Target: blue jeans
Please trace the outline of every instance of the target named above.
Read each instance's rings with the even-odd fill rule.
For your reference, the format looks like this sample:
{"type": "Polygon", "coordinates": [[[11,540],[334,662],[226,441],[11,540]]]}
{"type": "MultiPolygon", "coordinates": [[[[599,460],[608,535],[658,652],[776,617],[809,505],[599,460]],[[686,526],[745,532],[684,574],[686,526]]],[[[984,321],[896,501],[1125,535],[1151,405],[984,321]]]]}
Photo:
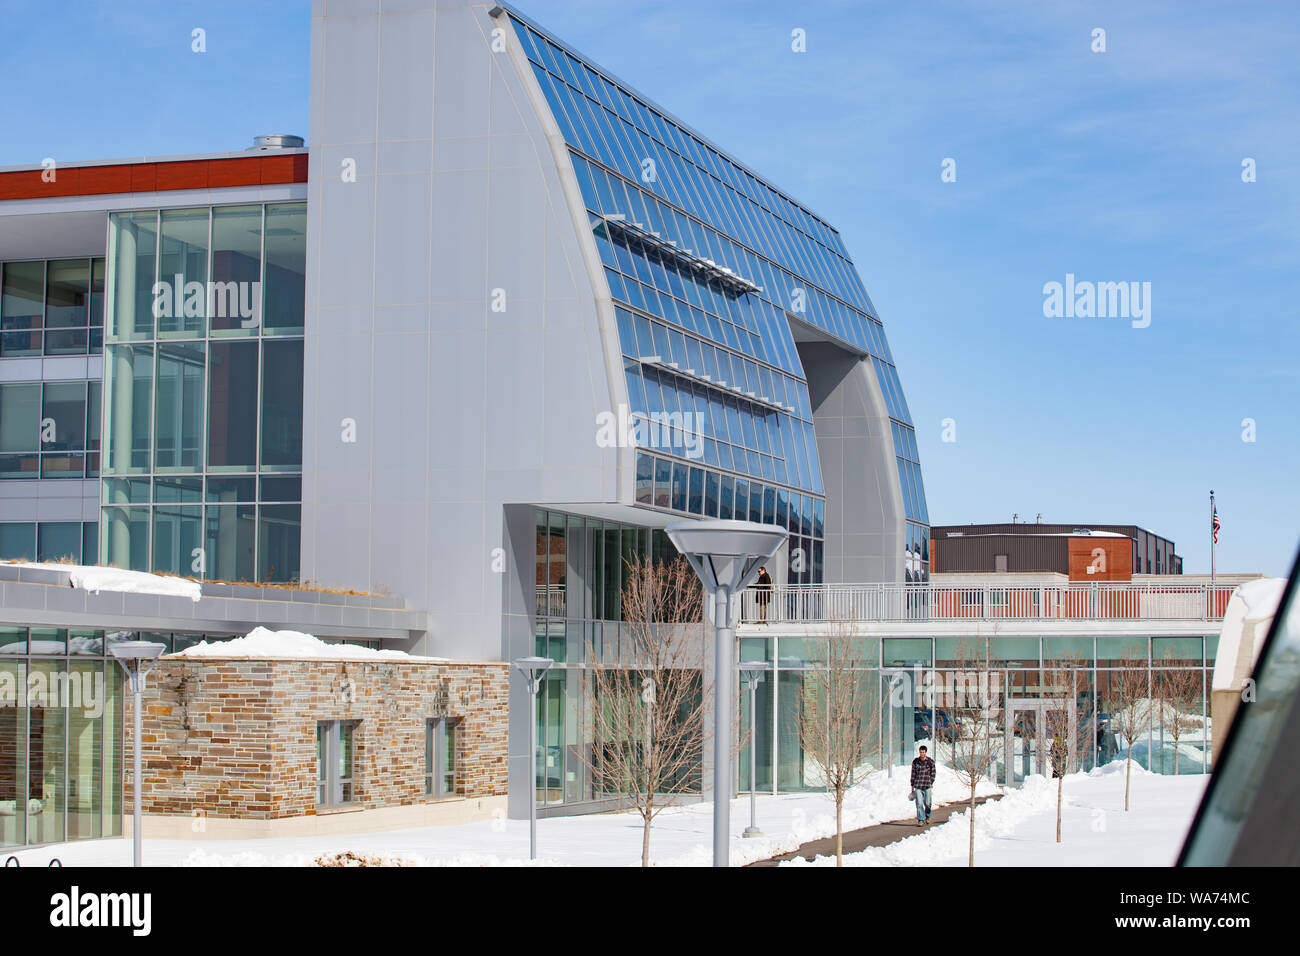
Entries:
{"type": "Polygon", "coordinates": [[[915,788],[915,799],[918,822],[928,821],[931,815],[932,799],[932,788],[915,788]]]}

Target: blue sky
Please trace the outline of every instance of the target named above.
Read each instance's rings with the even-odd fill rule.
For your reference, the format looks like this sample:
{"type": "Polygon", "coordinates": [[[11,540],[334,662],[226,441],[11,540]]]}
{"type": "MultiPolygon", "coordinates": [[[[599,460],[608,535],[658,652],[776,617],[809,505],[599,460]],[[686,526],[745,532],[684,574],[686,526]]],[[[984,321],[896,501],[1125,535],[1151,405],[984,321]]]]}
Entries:
{"type": "MultiPolygon", "coordinates": [[[[518,0],[517,7],[822,215],[839,229],[884,320],[916,426],[933,522],[1006,521],[1013,515],[1069,523],[1135,522],[1176,541],[1187,571],[1209,570],[1208,490],[1216,489],[1223,524],[1218,569],[1286,574],[1300,539],[1300,383],[1300,96],[1300,8],[1287,4],[798,3],[707,0],[518,0]],[[1046,318],[1042,287],[1069,274],[1081,280],[1151,282],[1151,325],[1137,330],[1123,318],[1046,318]],[[956,160],[956,183],[939,179],[943,159],[956,160]],[[1258,180],[1242,183],[1242,160],[1255,159],[1258,180]],[[1091,51],[1093,29],[1106,30],[1106,52],[1091,51]],[[794,29],[806,32],[806,53],[790,50],[794,29]],[[956,442],[941,441],[943,420],[955,420],[956,442]],[[1255,442],[1242,441],[1243,419],[1255,420],[1255,442]]],[[[53,19],[48,4],[4,1],[1,46],[9,89],[1,107],[0,164],[239,150],[258,132],[308,132],[309,3],[303,2],[65,3],[53,19]],[[207,53],[190,52],[192,28],[207,30],[207,53]]]]}

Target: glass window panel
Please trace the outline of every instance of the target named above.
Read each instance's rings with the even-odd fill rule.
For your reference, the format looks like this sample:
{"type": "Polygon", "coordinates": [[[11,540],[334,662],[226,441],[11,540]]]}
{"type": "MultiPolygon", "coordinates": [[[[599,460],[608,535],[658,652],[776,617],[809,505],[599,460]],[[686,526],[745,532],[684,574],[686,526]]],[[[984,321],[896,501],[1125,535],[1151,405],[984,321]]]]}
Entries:
{"type": "Polygon", "coordinates": [[[222,503],[251,502],[255,500],[255,479],[248,477],[227,477],[209,476],[206,481],[206,500],[210,503],[222,503]]]}
{"type": "Polygon", "coordinates": [[[3,264],[0,289],[0,353],[7,356],[36,355],[41,353],[42,340],[40,330],[42,326],[45,288],[45,263],[41,261],[7,262],[3,264]]]}
{"type": "Polygon", "coordinates": [[[287,476],[285,477],[263,477],[259,479],[259,500],[266,502],[301,502],[301,495],[302,481],[301,476],[287,476]]]}
{"type": "Polygon", "coordinates": [[[147,472],[150,468],[152,384],[154,354],[152,345],[111,345],[105,349],[105,382],[107,406],[105,418],[110,424],[106,437],[103,470],[109,473],[124,473],[147,472]]]}
{"type": "Polygon", "coordinates": [[[638,454],[637,459],[636,484],[636,499],[639,504],[652,504],[653,496],[653,459],[647,454],[638,454]]]}
{"type": "MultiPolygon", "coordinates": [[[[32,560],[36,554],[36,525],[32,522],[0,522],[0,560],[32,560]]],[[[0,647],[0,653],[8,653],[4,649],[0,647]]]]}
{"type": "Polygon", "coordinates": [[[46,267],[45,354],[86,354],[88,339],[91,261],[85,258],[50,261],[46,267]]]}
{"type": "Polygon", "coordinates": [[[202,576],[207,564],[202,552],[202,506],[195,505],[160,504],[153,509],[153,546],[152,571],[188,576],[202,576]]]}
{"type": "Polygon", "coordinates": [[[63,687],[66,664],[60,661],[33,661],[31,665],[32,678],[27,700],[29,742],[27,776],[29,784],[26,806],[28,843],[54,843],[64,840],[65,780],[65,714],[59,689],[63,687]]]}
{"type": "Polygon", "coordinates": [[[262,505],[259,510],[258,561],[258,579],[262,581],[284,582],[297,581],[299,576],[301,511],[301,506],[297,504],[262,505]]]}
{"type": "Polygon", "coordinates": [[[302,334],[304,327],[306,251],[306,205],[302,203],[271,204],[266,207],[265,248],[264,326],[267,333],[302,334]]]}
{"type": "Polygon", "coordinates": [[[204,519],[205,529],[204,549],[208,578],[230,581],[249,581],[254,579],[255,556],[256,508],[250,504],[218,505],[208,504],[205,509],[204,519]]]}
{"type": "Polygon", "coordinates": [[[670,507],[671,501],[672,461],[665,459],[655,458],[655,482],[654,503],[655,507],[666,508],[670,507]]]}
{"type": "Polygon", "coordinates": [[[201,343],[171,343],[158,345],[155,438],[155,467],[159,470],[176,469],[199,470],[202,465],[204,381],[206,345],[201,343]]]}
{"type": "Polygon", "coordinates": [[[257,426],[258,342],[211,342],[210,349],[207,438],[209,468],[252,470],[256,460],[257,426]]]}
{"type": "Polygon", "coordinates": [[[693,514],[700,515],[704,514],[704,470],[697,468],[690,468],[687,510],[693,514]]]}
{"type": "Polygon", "coordinates": [[[261,415],[261,462],[264,467],[300,467],[302,462],[303,395],[303,339],[265,341],[262,346],[263,360],[261,415]]]}
{"type": "Polygon", "coordinates": [[[114,266],[111,278],[110,309],[106,332],[110,340],[124,341],[152,338],[154,326],[153,317],[156,255],[158,240],[156,211],[114,214],[110,216],[109,245],[109,260],[114,266]]]}
{"type": "Polygon", "coordinates": [[[136,570],[148,570],[149,533],[149,507],[110,505],[102,508],[102,522],[105,533],[101,549],[105,554],[106,563],[113,566],[136,570]]]}
{"type": "Polygon", "coordinates": [[[209,315],[210,328],[215,333],[256,335],[261,319],[261,254],[262,210],[259,205],[214,207],[212,217],[212,284],[210,292],[209,315]]]}
{"type": "Polygon", "coordinates": [[[27,384],[0,384],[0,453],[36,451],[40,448],[41,426],[41,385],[37,383],[27,384]]]}
{"type": "Polygon", "coordinates": [[[37,527],[37,540],[36,559],[41,562],[68,561],[81,564],[82,526],[80,520],[75,522],[40,522],[37,527]]]}
{"type": "Polygon", "coordinates": [[[719,515],[720,519],[732,519],[734,515],[734,481],[730,476],[722,475],[720,479],[719,515]]]}
{"type": "Polygon", "coordinates": [[[208,288],[207,284],[209,215],[208,208],[161,210],[161,234],[159,244],[159,285],[155,288],[154,311],[158,336],[202,336],[207,309],[208,288]]]}

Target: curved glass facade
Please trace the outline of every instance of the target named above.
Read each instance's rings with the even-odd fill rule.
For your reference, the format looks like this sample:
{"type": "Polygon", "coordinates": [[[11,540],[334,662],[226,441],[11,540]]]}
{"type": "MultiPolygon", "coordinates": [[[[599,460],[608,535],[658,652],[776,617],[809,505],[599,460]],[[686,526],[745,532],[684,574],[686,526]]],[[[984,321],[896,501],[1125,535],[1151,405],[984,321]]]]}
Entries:
{"type": "Polygon", "coordinates": [[[808,389],[791,326],[803,326],[872,362],[891,421],[906,522],[907,580],[921,579],[928,564],[928,515],[911,420],[881,322],[836,230],[596,67],[513,13],[516,32],[567,145],[617,311],[632,418],[647,425],[636,432],[637,444],[669,457],[690,459],[705,481],[743,479],[750,493],[823,495],[808,389]]]}

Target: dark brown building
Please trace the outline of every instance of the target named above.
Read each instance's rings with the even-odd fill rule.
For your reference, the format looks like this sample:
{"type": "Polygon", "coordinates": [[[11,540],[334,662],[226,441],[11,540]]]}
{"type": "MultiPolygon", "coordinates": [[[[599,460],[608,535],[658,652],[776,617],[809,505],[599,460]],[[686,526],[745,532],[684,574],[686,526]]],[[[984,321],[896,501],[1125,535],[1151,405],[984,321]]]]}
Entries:
{"type": "Polygon", "coordinates": [[[934,526],[931,530],[932,572],[1055,572],[1068,575],[1071,580],[1103,581],[1128,580],[1134,574],[1182,574],[1182,559],[1175,551],[1175,543],[1134,525],[1078,525],[1031,523],[934,526]]]}

